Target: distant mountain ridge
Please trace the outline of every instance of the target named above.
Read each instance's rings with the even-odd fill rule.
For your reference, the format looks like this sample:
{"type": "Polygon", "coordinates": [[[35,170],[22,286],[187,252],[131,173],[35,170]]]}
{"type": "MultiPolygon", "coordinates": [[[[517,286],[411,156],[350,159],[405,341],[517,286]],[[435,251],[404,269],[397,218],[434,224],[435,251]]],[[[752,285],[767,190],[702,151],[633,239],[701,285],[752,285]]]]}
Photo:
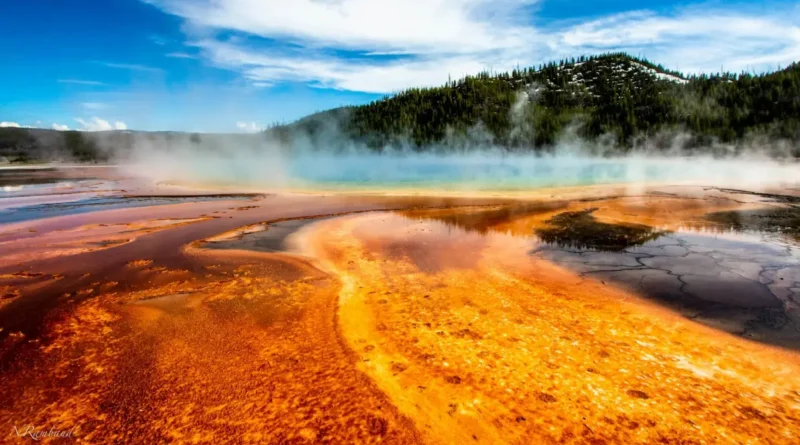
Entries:
{"type": "Polygon", "coordinates": [[[800,66],[796,63],[784,69],[760,75],[724,73],[689,77],[643,59],[617,53],[566,60],[494,75],[486,72],[430,88],[412,88],[362,106],[349,106],[316,113],[289,124],[275,126],[258,135],[204,135],[173,132],[124,132],[86,133],[0,127],[0,160],[22,162],[55,158],[83,161],[105,160],[116,151],[127,151],[140,136],[197,145],[201,138],[221,145],[232,139],[245,145],[267,139],[291,148],[337,149],[357,146],[379,151],[391,146],[417,150],[501,147],[513,150],[549,150],[566,137],[579,138],[603,146],[607,151],[618,152],[640,149],[669,150],[677,145],[689,150],[726,150],[751,144],[777,144],[795,157],[800,157],[800,66]]]}

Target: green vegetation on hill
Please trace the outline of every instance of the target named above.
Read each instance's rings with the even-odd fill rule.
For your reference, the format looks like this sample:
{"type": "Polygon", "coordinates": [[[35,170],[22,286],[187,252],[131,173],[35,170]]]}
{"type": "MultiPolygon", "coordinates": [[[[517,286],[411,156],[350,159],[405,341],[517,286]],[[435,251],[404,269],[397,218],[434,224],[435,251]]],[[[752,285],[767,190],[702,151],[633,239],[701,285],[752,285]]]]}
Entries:
{"type": "Polygon", "coordinates": [[[363,106],[343,108],[316,114],[290,125],[270,130],[282,135],[302,133],[314,136],[332,126],[340,128],[346,137],[376,149],[391,145],[407,145],[425,147],[431,144],[457,144],[477,136],[501,146],[534,149],[552,146],[568,128],[574,128],[578,136],[591,140],[603,138],[622,151],[644,140],[668,145],[672,143],[664,134],[685,133],[688,147],[702,147],[714,142],[731,144],[750,138],[782,139],[790,141],[796,147],[800,139],[800,66],[796,64],[778,72],[761,75],[727,73],[687,77],[641,59],[622,54],[609,54],[595,57],[585,57],[494,75],[483,73],[433,88],[413,88],[363,106]]]}

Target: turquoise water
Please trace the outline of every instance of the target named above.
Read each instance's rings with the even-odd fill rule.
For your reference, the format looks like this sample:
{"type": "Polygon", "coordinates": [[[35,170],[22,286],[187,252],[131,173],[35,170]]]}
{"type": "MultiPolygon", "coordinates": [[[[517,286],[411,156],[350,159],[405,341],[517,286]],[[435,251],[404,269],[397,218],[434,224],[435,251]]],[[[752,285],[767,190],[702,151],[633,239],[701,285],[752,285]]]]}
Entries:
{"type": "Polygon", "coordinates": [[[716,160],[705,158],[606,158],[571,156],[548,157],[471,155],[467,156],[441,156],[429,155],[397,156],[364,155],[358,156],[290,159],[286,164],[287,180],[290,185],[305,185],[325,187],[478,189],[483,190],[517,190],[561,186],[577,186],[594,184],[692,182],[716,184],[754,185],[792,183],[800,181],[800,164],[780,164],[773,161],[747,160],[716,160]]]}
{"type": "Polygon", "coordinates": [[[711,185],[757,186],[794,184],[800,181],[800,164],[753,158],[720,160],[706,157],[680,158],[638,156],[610,158],[562,154],[551,156],[488,153],[447,155],[425,154],[376,154],[372,153],[344,154],[305,153],[289,156],[234,153],[227,156],[198,155],[175,157],[151,158],[139,165],[132,166],[132,172],[156,179],[259,187],[320,188],[377,188],[479,190],[519,190],[545,187],[627,183],[667,183],[690,182],[711,185]]]}

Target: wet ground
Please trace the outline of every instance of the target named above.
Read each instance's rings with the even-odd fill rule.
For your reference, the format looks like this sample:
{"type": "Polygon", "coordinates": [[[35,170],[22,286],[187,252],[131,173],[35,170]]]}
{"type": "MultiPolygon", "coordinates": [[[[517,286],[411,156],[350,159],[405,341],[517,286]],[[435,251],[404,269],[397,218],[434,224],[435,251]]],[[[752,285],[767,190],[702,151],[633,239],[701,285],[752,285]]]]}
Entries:
{"type": "Polygon", "coordinates": [[[640,223],[648,219],[647,201],[655,202],[658,194],[649,197],[611,198],[569,204],[574,210],[553,211],[532,209],[529,215],[517,214],[517,223],[509,222],[515,218],[496,220],[497,211],[483,210],[472,213],[472,218],[437,213],[425,215],[444,224],[482,233],[493,230],[502,233],[512,226],[514,235],[530,240],[530,254],[570,269],[580,276],[623,287],[667,306],[700,323],[753,339],[800,350],[800,241],[797,237],[800,209],[793,204],[794,197],[758,194],[765,204],[790,203],[776,207],[703,212],[688,220],[678,212],[671,221],[651,226],[640,223]],[[621,215],[613,215],[614,208],[628,206],[622,221],[613,221],[621,215]],[[608,221],[599,220],[595,215],[611,211],[608,221]]]}
{"type": "Polygon", "coordinates": [[[42,185],[78,181],[94,180],[103,175],[103,168],[96,169],[91,167],[60,168],[48,166],[28,166],[15,168],[5,167],[0,167],[0,192],[16,191],[25,188],[30,189],[42,185]]]}
{"type": "Polygon", "coordinates": [[[800,347],[797,311],[800,270],[794,197],[775,192],[673,187],[629,191],[612,187],[550,191],[514,198],[436,198],[417,196],[254,195],[188,191],[157,184],[141,184],[105,173],[96,179],[48,182],[0,196],[0,209],[31,217],[0,222],[0,420],[4,432],[25,426],[75,430],[73,440],[84,443],[608,443],[793,443],[800,432],[800,347]]]}
{"type": "Polygon", "coordinates": [[[323,217],[292,219],[285,221],[267,222],[245,227],[238,230],[205,240],[202,244],[202,248],[228,250],[247,250],[270,253],[291,251],[292,247],[287,240],[290,236],[304,227],[330,218],[328,215],[323,217]]]}
{"type": "Polygon", "coordinates": [[[120,177],[114,177],[109,168],[102,167],[68,168],[67,169],[47,168],[33,168],[16,170],[8,168],[0,169],[0,224],[12,223],[108,210],[221,200],[242,199],[263,199],[267,195],[255,193],[211,193],[179,192],[166,188],[161,195],[158,188],[141,189],[137,181],[120,177]]]}
{"type": "Polygon", "coordinates": [[[10,223],[62,216],[80,214],[106,210],[142,207],[149,207],[163,205],[243,198],[260,199],[265,195],[255,194],[208,194],[206,195],[169,196],[116,196],[106,197],[94,196],[67,202],[45,203],[40,204],[24,205],[0,209],[0,223],[10,223]]]}
{"type": "Polygon", "coordinates": [[[800,319],[797,312],[800,294],[800,250],[796,245],[762,233],[721,232],[697,231],[667,233],[620,250],[606,251],[547,244],[534,248],[533,255],[564,265],[584,276],[588,276],[613,284],[622,285],[643,295],[665,303],[701,323],[754,339],[800,349],[800,319]]]}

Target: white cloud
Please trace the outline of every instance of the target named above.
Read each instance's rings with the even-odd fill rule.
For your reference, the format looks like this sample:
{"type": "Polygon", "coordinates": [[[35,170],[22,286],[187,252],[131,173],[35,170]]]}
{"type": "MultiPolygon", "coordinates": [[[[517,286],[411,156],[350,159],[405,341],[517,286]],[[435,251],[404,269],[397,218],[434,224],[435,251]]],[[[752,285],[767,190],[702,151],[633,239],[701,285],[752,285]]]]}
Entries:
{"type": "Polygon", "coordinates": [[[293,0],[288,8],[283,0],[144,0],[187,20],[190,40],[213,65],[235,71],[259,87],[294,81],[344,90],[386,93],[414,86],[438,85],[447,79],[485,70],[504,71],[517,66],[530,66],[562,57],[621,51],[642,55],[665,66],[690,73],[718,71],[765,71],[800,59],[800,21],[779,8],[754,10],[732,9],[740,7],[698,6],[669,12],[631,11],[590,19],[544,23],[535,17],[535,0],[293,0]]]}
{"type": "Polygon", "coordinates": [[[60,131],[68,131],[69,129],[70,128],[66,125],[62,125],[57,123],[53,123],[51,127],[53,130],[60,131]]]}
{"type": "Polygon", "coordinates": [[[249,133],[254,133],[258,132],[263,131],[263,127],[260,126],[254,122],[237,122],[236,127],[241,131],[249,133]]]}
{"type": "Polygon", "coordinates": [[[21,127],[19,123],[13,122],[2,121],[1,123],[0,121],[0,128],[19,128],[21,127]]]}
{"type": "Polygon", "coordinates": [[[774,69],[779,64],[786,65],[800,58],[800,27],[790,21],[777,16],[759,16],[716,10],[689,9],[677,15],[665,16],[646,11],[619,14],[579,24],[555,35],[551,45],[555,48],[568,48],[571,53],[624,50],[635,53],[644,53],[656,62],[690,73],[718,71],[722,68],[729,71],[774,69]]]}
{"type": "Polygon", "coordinates": [[[783,24],[776,21],[747,15],[741,16],[723,12],[716,12],[707,14],[685,13],[675,16],[662,16],[646,11],[619,14],[575,26],[562,35],[565,43],[575,46],[589,45],[602,46],[636,45],[695,37],[709,37],[715,34],[738,39],[743,38],[765,39],[772,40],[786,38],[791,29],[796,29],[795,26],[783,24]]]}
{"type": "Polygon", "coordinates": [[[80,130],[87,131],[102,131],[123,130],[127,129],[125,122],[117,121],[112,125],[109,121],[96,117],[92,117],[91,119],[87,120],[80,118],[75,118],[74,120],[81,125],[80,130]]]}
{"type": "Polygon", "coordinates": [[[226,30],[235,30],[261,36],[299,41],[310,45],[376,51],[414,53],[462,52],[467,53],[519,47],[532,36],[533,29],[526,24],[520,13],[538,1],[534,0],[343,0],[336,1],[292,0],[290,7],[284,0],[149,0],[165,10],[188,20],[195,25],[226,30]]]}
{"type": "MultiPolygon", "coordinates": [[[[471,58],[462,56],[456,56],[445,58],[402,60],[386,63],[367,60],[358,62],[326,57],[310,58],[297,58],[253,52],[228,44],[215,41],[204,41],[196,44],[204,49],[211,61],[217,65],[241,71],[244,77],[254,82],[254,85],[263,87],[277,82],[288,81],[308,82],[315,86],[378,93],[398,91],[412,85],[421,86],[439,85],[447,80],[449,75],[455,78],[480,71],[487,66],[471,58]]],[[[495,68],[511,69],[514,65],[510,60],[503,63],[498,61],[495,68]]]]}

